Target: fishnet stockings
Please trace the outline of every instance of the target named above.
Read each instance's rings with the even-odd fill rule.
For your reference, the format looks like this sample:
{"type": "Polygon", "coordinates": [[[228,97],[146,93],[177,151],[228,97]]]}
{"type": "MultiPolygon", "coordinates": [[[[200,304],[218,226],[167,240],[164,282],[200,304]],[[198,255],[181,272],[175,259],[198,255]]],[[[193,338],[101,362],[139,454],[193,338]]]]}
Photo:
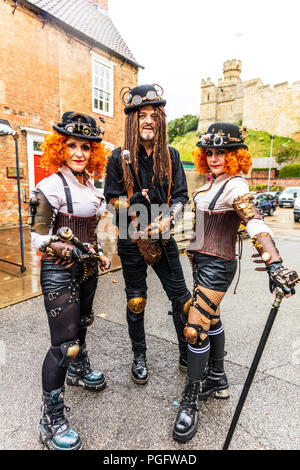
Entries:
{"type": "MultiPolygon", "coordinates": [[[[204,330],[209,331],[211,325],[215,325],[219,321],[220,317],[220,304],[226,292],[217,291],[200,286],[195,284],[194,287],[193,298],[190,307],[188,318],[188,323],[197,325],[201,326],[204,330]],[[210,302],[212,302],[216,308],[216,312],[210,302]],[[204,298],[200,297],[202,292],[204,298]]],[[[204,332],[199,335],[202,341],[207,337],[207,333],[204,332]]]]}

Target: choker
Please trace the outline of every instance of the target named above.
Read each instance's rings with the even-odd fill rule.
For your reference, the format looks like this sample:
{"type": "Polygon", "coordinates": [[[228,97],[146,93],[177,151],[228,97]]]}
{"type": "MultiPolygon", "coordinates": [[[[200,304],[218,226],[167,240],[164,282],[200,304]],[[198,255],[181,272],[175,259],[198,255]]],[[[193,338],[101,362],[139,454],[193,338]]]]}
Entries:
{"type": "Polygon", "coordinates": [[[81,172],[78,172],[72,171],[73,175],[76,176],[84,176],[85,175],[85,171],[81,172]]]}

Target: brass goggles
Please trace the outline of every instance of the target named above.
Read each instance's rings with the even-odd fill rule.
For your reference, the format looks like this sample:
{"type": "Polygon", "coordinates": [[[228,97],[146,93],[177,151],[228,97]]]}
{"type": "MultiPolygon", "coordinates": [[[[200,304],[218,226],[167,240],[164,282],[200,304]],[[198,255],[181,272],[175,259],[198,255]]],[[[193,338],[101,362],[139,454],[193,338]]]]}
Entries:
{"type": "Polygon", "coordinates": [[[66,131],[70,133],[81,134],[84,136],[100,135],[100,130],[98,127],[96,131],[95,131],[89,126],[80,122],[78,122],[72,121],[74,122],[67,123],[64,128],[66,131]]]}
{"type": "Polygon", "coordinates": [[[142,103],[144,101],[150,101],[159,100],[162,98],[161,97],[157,95],[156,91],[152,90],[149,90],[146,95],[147,96],[141,97],[140,95],[136,95],[132,96],[130,93],[126,98],[126,104],[129,105],[138,105],[142,103]]]}

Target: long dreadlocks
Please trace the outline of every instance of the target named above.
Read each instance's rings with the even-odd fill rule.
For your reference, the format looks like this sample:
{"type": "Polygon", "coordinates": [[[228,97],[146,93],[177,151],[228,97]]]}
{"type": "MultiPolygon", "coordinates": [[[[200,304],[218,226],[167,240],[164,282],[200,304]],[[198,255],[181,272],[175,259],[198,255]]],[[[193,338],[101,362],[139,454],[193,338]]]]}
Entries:
{"type": "MultiPolygon", "coordinates": [[[[153,181],[157,181],[160,185],[164,176],[171,177],[171,162],[168,148],[166,122],[166,115],[163,107],[161,106],[154,107],[156,115],[156,134],[153,152],[153,181]]],[[[130,151],[136,175],[138,175],[139,165],[139,147],[140,143],[139,130],[139,112],[137,110],[128,114],[125,121],[125,133],[124,146],[123,148],[130,151]]],[[[133,187],[133,180],[127,164],[122,160],[123,173],[126,190],[133,187]]]]}

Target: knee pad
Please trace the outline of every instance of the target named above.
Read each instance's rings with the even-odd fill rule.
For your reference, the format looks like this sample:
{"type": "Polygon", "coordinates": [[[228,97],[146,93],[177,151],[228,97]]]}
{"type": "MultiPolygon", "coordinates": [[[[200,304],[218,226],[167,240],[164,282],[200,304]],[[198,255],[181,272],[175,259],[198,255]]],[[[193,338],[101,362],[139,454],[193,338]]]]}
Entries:
{"type": "Polygon", "coordinates": [[[64,343],[54,349],[60,349],[62,356],[61,361],[60,359],[59,367],[66,367],[75,359],[79,352],[80,347],[79,344],[78,340],[74,340],[76,341],[72,341],[64,343]]]}
{"type": "Polygon", "coordinates": [[[184,329],[184,335],[189,344],[199,346],[201,346],[206,339],[208,335],[208,330],[205,330],[202,326],[197,324],[187,323],[184,329]]]}
{"type": "Polygon", "coordinates": [[[127,304],[130,311],[131,312],[135,314],[140,314],[144,311],[146,304],[147,299],[144,297],[134,297],[130,299],[127,304]]]}
{"type": "Polygon", "coordinates": [[[183,305],[182,309],[185,316],[188,317],[189,312],[191,303],[192,302],[192,298],[191,298],[183,305]]]}
{"type": "Polygon", "coordinates": [[[93,311],[89,314],[81,316],[80,321],[80,327],[85,329],[92,325],[94,321],[94,313],[93,311]]]}

